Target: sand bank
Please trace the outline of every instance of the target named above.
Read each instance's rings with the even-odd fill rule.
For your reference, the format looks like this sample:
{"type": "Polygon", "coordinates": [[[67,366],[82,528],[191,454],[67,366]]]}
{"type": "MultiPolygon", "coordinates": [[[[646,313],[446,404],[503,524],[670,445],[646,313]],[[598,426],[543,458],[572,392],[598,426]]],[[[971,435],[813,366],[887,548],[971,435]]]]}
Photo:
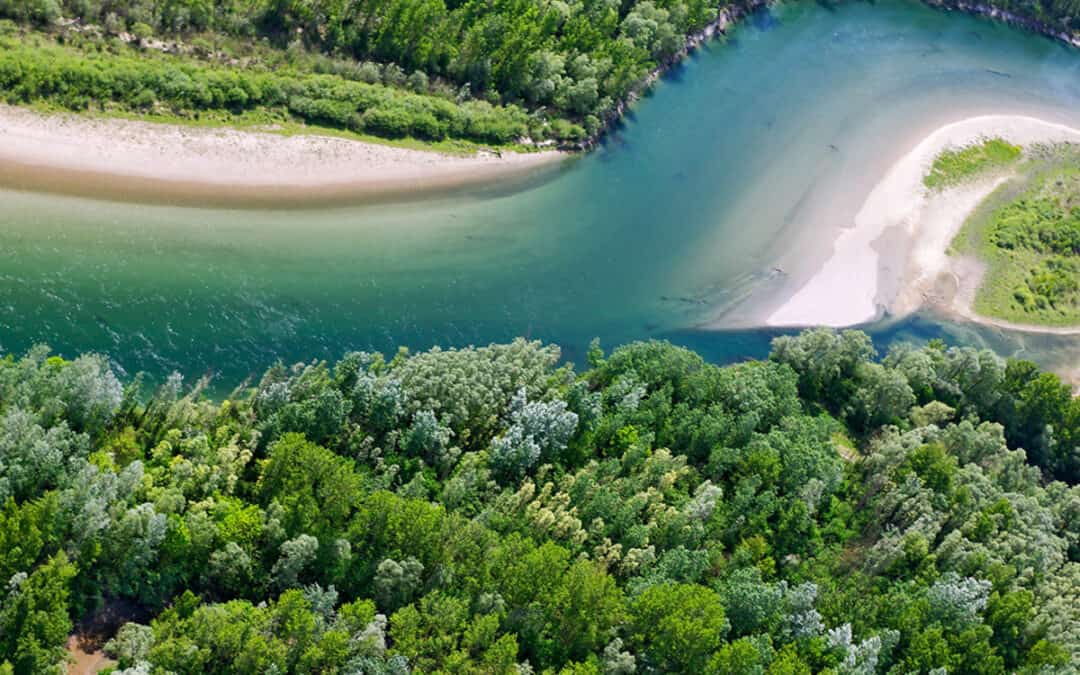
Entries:
{"type": "Polygon", "coordinates": [[[1000,137],[1019,145],[1067,141],[1080,142],[1080,130],[1026,116],[996,115],[970,118],[938,128],[892,166],[873,189],[854,218],[854,226],[841,232],[825,265],[766,319],[767,326],[850,326],[870,321],[886,313],[900,317],[921,307],[939,276],[949,271],[950,260],[945,251],[973,209],[1001,183],[1003,176],[993,176],[938,193],[929,194],[922,182],[936,156],[946,148],[963,146],[983,138],[1000,137]]]}
{"type": "Polygon", "coordinates": [[[160,195],[168,200],[223,202],[229,199],[281,201],[357,196],[377,196],[429,188],[448,188],[526,173],[542,166],[550,166],[566,156],[562,153],[483,152],[463,157],[316,135],[285,135],[266,132],[196,127],[64,114],[43,114],[27,109],[0,105],[0,185],[113,197],[160,195]]]}

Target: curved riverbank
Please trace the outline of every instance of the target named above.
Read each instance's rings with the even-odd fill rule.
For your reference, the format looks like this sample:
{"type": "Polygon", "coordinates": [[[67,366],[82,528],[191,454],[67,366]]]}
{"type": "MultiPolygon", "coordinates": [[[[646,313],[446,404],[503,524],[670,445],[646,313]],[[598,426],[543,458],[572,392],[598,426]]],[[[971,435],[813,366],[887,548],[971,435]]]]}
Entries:
{"type": "MultiPolygon", "coordinates": [[[[1050,326],[1015,322],[981,315],[974,310],[975,295],[983,280],[986,269],[985,263],[971,256],[961,256],[951,260],[946,273],[939,277],[931,302],[940,312],[947,316],[958,317],[971,322],[1000,329],[1025,333],[1065,336],[1080,335],[1080,326],[1050,326]]],[[[1080,384],[1080,374],[1069,379],[1080,384]]],[[[1074,371],[1080,373],[1080,368],[1074,371]]]]}
{"type": "MultiPolygon", "coordinates": [[[[946,148],[963,146],[981,138],[1000,137],[1019,145],[1080,140],[1080,130],[1031,117],[1015,115],[991,115],[970,118],[943,126],[929,134],[922,142],[896,162],[870,193],[854,218],[854,226],[841,232],[825,265],[762,322],[769,326],[828,325],[838,327],[865,323],[886,314],[897,317],[906,315],[935,300],[941,275],[951,273],[951,261],[945,251],[971,211],[1005,179],[1002,175],[990,176],[938,193],[929,194],[922,182],[936,156],[946,148]]],[[[959,300],[967,296],[967,286],[974,277],[969,274],[954,277],[968,280],[951,296],[959,300]]],[[[978,322],[984,320],[969,312],[965,317],[978,322]]]]}
{"type": "Polygon", "coordinates": [[[452,188],[522,175],[557,163],[569,155],[557,151],[530,153],[485,152],[470,156],[456,156],[320,135],[290,135],[222,128],[205,128],[120,119],[86,117],[67,113],[48,114],[0,104],[0,186],[106,198],[226,205],[230,203],[278,205],[375,198],[452,188]]]}
{"type": "MultiPolygon", "coordinates": [[[[699,30],[687,35],[682,48],[659,64],[643,78],[615,105],[610,113],[604,117],[603,122],[597,132],[575,146],[583,151],[593,148],[624,116],[629,108],[663,76],[679,65],[695,51],[708,41],[726,34],[732,25],[747,18],[752,13],[775,4],[780,0],[741,0],[740,2],[720,8],[715,19],[699,30]]],[[[1080,32],[1072,34],[1037,19],[1000,9],[981,2],[969,2],[965,0],[922,0],[929,6],[942,11],[957,11],[980,17],[1042,35],[1080,50],[1080,32]]]]}
{"type": "Polygon", "coordinates": [[[965,0],[923,0],[930,6],[948,11],[954,10],[984,17],[1037,33],[1041,34],[1074,47],[1080,48],[1080,32],[1070,33],[1035,18],[1029,17],[994,7],[982,2],[969,2],[965,0]]]}
{"type": "Polygon", "coordinates": [[[603,118],[603,123],[596,132],[577,145],[578,149],[587,150],[594,148],[609,131],[624,118],[631,106],[653,87],[656,83],[670,71],[684,62],[692,53],[710,40],[726,34],[730,27],[747,17],[751,13],[768,6],[777,0],[741,0],[743,1],[719,9],[716,18],[708,23],[702,28],[686,36],[682,47],[669,57],[663,60],[632,87],[612,108],[603,118]]]}

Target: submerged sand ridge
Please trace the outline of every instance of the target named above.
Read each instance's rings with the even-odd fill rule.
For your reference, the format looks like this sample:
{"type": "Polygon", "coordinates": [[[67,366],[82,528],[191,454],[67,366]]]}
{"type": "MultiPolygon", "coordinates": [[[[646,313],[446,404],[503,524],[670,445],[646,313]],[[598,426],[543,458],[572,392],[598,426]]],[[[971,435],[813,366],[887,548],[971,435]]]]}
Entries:
{"type": "MultiPolygon", "coordinates": [[[[869,194],[855,217],[854,226],[841,232],[825,265],[763,321],[768,326],[800,326],[821,325],[844,327],[872,321],[886,312],[897,317],[910,314],[926,303],[941,275],[949,272],[952,262],[945,252],[971,211],[1004,180],[1004,176],[993,176],[930,195],[922,182],[936,156],[944,149],[963,146],[984,138],[999,137],[1022,147],[1037,143],[1080,142],[1080,130],[1031,117],[1015,115],[990,115],[970,118],[938,128],[892,166],[869,194]],[[899,232],[905,244],[883,243],[887,233],[899,232]]],[[[978,274],[953,275],[961,286],[978,283],[978,274]]],[[[963,287],[954,294],[957,301],[972,294],[963,287]]],[[[966,318],[980,320],[968,311],[966,318]]]]}
{"type": "Polygon", "coordinates": [[[0,182],[16,187],[97,195],[103,188],[111,198],[134,192],[147,195],[205,197],[217,202],[230,198],[313,199],[329,196],[368,195],[458,186],[521,173],[559,161],[567,155],[554,151],[533,153],[481,152],[471,156],[456,156],[320,135],[291,135],[221,128],[206,128],[119,119],[89,117],[63,113],[48,114],[0,104],[0,182]]]}

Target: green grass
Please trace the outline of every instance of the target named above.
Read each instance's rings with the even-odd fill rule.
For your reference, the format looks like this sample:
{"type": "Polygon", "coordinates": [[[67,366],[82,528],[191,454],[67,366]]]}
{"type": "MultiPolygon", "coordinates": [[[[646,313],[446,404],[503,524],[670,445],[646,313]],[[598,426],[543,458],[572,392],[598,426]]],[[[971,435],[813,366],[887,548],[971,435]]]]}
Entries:
{"type": "MultiPolygon", "coordinates": [[[[542,152],[540,148],[515,144],[478,143],[463,139],[424,140],[412,137],[389,138],[298,121],[284,109],[263,108],[234,115],[226,111],[204,111],[197,117],[174,114],[167,111],[135,112],[118,108],[102,108],[80,112],[80,116],[109,119],[118,119],[177,125],[186,127],[216,129],[225,128],[275,134],[283,136],[310,135],[339,138],[392,147],[439,153],[448,156],[465,157],[472,156],[481,151],[511,152],[523,154],[542,152]]],[[[62,107],[45,103],[38,103],[26,106],[44,113],[72,112],[62,107]]]]}
{"type": "MultiPolygon", "coordinates": [[[[445,139],[438,141],[430,141],[411,137],[387,138],[330,127],[303,123],[292,118],[286,110],[264,108],[237,114],[220,111],[205,111],[197,117],[175,114],[165,111],[139,112],[112,107],[78,111],[78,116],[101,119],[117,119],[175,125],[194,128],[220,129],[224,128],[274,134],[284,136],[306,135],[333,137],[386,146],[430,152],[457,157],[470,157],[481,151],[512,152],[522,154],[542,152],[541,147],[517,145],[483,144],[461,139],[445,139]]],[[[21,106],[46,114],[64,113],[73,114],[70,109],[44,101],[39,101],[21,106]]]]}
{"type": "Polygon", "coordinates": [[[990,138],[956,149],[947,149],[937,155],[928,174],[924,178],[924,185],[931,190],[939,190],[954,186],[989,170],[1009,166],[1018,160],[1022,153],[1022,147],[1011,144],[1000,138],[990,138]]]}
{"type": "Polygon", "coordinates": [[[1036,150],[1038,156],[1018,168],[1018,175],[1000,187],[977,208],[952,243],[950,253],[976,256],[988,267],[975,297],[973,309],[980,315],[1023,324],[1057,327],[1080,325],[1080,252],[1076,244],[1080,239],[1080,147],[1060,145],[1057,149],[1043,148],[1036,150]]]}

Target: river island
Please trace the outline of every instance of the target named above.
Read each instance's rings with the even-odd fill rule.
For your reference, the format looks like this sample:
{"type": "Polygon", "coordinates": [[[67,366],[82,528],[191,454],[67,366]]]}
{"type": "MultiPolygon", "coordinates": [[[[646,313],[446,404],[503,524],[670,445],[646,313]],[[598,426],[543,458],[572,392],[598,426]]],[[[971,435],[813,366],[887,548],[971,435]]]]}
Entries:
{"type": "MultiPolygon", "coordinates": [[[[900,318],[928,304],[944,305],[974,321],[996,322],[1000,320],[982,316],[971,310],[971,299],[981,282],[981,275],[973,272],[972,258],[951,258],[947,253],[955,237],[976,208],[1012,176],[1010,162],[978,164],[972,175],[943,180],[934,173],[949,154],[995,147],[995,141],[1015,149],[1016,156],[1008,159],[1018,161],[1021,147],[1031,150],[1047,144],[1080,142],[1080,130],[1030,117],[991,115],[960,120],[937,129],[894,164],[866,198],[851,228],[841,232],[825,265],[791,297],[765,319],[770,326],[813,325],[849,326],[867,322],[886,314],[900,318]],[[942,275],[952,279],[955,286],[946,301],[940,296],[942,275]],[[888,233],[902,237],[898,246],[894,237],[885,251],[876,244],[888,233]]],[[[1022,326],[1026,329],[1043,330],[1037,326],[1022,326]]]]}

